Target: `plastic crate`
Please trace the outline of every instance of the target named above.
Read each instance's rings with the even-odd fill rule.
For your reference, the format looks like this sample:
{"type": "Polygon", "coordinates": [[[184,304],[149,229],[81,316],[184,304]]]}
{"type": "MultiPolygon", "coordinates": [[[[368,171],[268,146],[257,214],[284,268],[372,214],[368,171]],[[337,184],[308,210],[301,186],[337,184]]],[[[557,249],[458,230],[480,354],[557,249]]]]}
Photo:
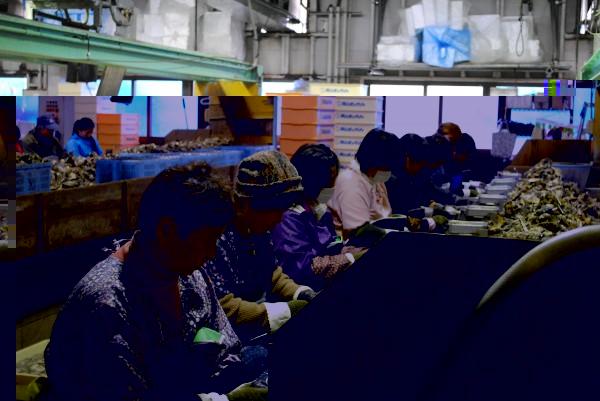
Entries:
{"type": "Polygon", "coordinates": [[[52,163],[40,163],[38,164],[34,164],[16,167],[16,194],[19,195],[40,192],[48,192],[51,188],[51,171],[52,163]]]}
{"type": "Polygon", "coordinates": [[[263,145],[259,146],[243,145],[230,145],[226,146],[222,146],[217,148],[219,150],[226,150],[241,151],[241,158],[235,165],[239,164],[239,163],[243,159],[259,152],[271,149],[275,149],[273,145],[263,145]]]}
{"type": "Polygon", "coordinates": [[[96,183],[104,183],[118,181],[122,179],[121,177],[120,160],[116,159],[102,159],[96,161],[96,183]]]}
{"type": "Polygon", "coordinates": [[[222,167],[236,165],[243,159],[241,150],[215,150],[208,152],[193,152],[182,154],[184,164],[197,162],[200,161],[205,161],[213,167],[222,167]]]}
{"type": "Polygon", "coordinates": [[[141,160],[128,159],[119,161],[120,167],[120,174],[122,180],[150,177],[155,176],[165,169],[186,163],[184,157],[161,157],[156,158],[141,160]]]}
{"type": "Polygon", "coordinates": [[[556,163],[556,162],[551,165],[557,168],[561,171],[563,176],[563,180],[576,183],[581,190],[585,189],[593,162],[587,163],[556,163]]]}

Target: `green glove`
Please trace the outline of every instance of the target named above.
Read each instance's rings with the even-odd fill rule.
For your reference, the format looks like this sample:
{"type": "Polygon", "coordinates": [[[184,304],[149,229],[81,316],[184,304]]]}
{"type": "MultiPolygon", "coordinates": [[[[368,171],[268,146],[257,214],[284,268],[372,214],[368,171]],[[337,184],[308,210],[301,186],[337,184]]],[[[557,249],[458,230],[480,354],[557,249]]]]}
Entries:
{"type": "Polygon", "coordinates": [[[264,388],[245,387],[238,389],[226,395],[229,401],[266,401],[268,394],[268,389],[264,388]]]}
{"type": "Polygon", "coordinates": [[[370,223],[366,223],[357,229],[351,234],[347,244],[348,246],[361,247],[365,247],[369,248],[386,235],[386,231],[382,228],[377,227],[370,223]]]}
{"type": "Polygon", "coordinates": [[[449,221],[446,217],[439,215],[431,217],[436,222],[436,227],[434,231],[435,232],[444,232],[447,230],[448,222],[449,221]]]}
{"type": "Polygon", "coordinates": [[[288,302],[288,308],[289,306],[291,312],[291,316],[293,316],[306,305],[307,305],[308,302],[303,300],[294,300],[288,302]]]}

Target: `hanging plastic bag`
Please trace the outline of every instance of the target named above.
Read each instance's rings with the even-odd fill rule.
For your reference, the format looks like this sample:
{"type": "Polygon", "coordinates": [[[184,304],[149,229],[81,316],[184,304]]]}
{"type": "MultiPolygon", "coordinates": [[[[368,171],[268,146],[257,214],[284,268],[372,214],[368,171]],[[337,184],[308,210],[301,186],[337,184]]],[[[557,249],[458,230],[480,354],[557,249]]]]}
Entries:
{"type": "Polygon", "coordinates": [[[499,126],[499,132],[493,133],[492,136],[492,144],[491,155],[495,157],[506,159],[510,159],[515,145],[517,135],[509,132],[507,123],[504,119],[499,126]]]}

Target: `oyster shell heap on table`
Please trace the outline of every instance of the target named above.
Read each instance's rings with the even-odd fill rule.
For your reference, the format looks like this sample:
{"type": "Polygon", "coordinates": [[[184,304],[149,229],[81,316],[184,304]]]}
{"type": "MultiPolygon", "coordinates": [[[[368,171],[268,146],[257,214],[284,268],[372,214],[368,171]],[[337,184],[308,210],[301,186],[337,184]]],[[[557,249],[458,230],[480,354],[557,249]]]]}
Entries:
{"type": "Polygon", "coordinates": [[[7,240],[8,238],[8,227],[7,220],[6,216],[0,216],[0,240],[7,240]]]}
{"type": "Polygon", "coordinates": [[[66,158],[52,161],[51,180],[51,190],[57,190],[95,185],[96,169],[96,162],[100,157],[95,154],[87,157],[75,156],[69,156],[66,158]]]}
{"type": "Polygon", "coordinates": [[[21,374],[27,374],[37,376],[43,376],[47,377],[45,366],[44,355],[45,354],[41,353],[20,361],[16,363],[16,373],[21,374]]]}
{"type": "Polygon", "coordinates": [[[489,234],[493,237],[497,237],[543,241],[553,237],[560,233],[588,225],[600,224],[600,202],[585,191],[579,190],[575,183],[562,181],[562,171],[552,166],[551,159],[544,159],[526,173],[523,178],[508,195],[507,201],[504,205],[504,210],[494,219],[489,222],[489,234]]]}
{"type": "Polygon", "coordinates": [[[233,142],[233,138],[227,137],[211,137],[202,139],[200,138],[189,141],[175,141],[162,145],[150,144],[146,144],[123,150],[122,153],[160,153],[183,152],[187,152],[206,148],[210,148],[229,145],[233,142]]]}

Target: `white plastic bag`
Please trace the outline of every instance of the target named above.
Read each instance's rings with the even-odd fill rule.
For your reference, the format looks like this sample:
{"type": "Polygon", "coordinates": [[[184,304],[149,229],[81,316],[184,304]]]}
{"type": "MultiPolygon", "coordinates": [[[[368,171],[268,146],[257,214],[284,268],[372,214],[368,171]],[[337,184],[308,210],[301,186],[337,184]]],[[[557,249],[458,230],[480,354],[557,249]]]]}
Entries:
{"type": "Polygon", "coordinates": [[[502,28],[501,20],[499,15],[474,15],[468,17],[468,25],[471,32],[471,63],[487,64],[506,59],[508,50],[508,44],[502,28]]]}
{"type": "Polygon", "coordinates": [[[505,61],[512,63],[528,63],[541,61],[543,56],[540,46],[539,40],[536,39],[532,16],[523,16],[522,27],[518,17],[502,17],[502,27],[508,42],[508,50],[505,61]]]}

